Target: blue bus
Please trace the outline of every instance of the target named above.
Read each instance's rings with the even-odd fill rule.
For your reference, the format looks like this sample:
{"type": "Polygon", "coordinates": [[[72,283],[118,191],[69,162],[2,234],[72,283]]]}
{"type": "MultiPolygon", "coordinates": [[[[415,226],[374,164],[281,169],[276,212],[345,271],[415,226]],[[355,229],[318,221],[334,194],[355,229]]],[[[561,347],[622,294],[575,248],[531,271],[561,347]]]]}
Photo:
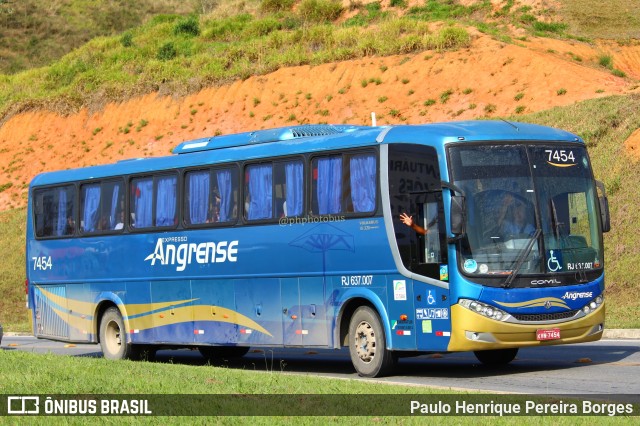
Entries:
{"type": "Polygon", "coordinates": [[[513,361],[519,348],[593,341],[602,337],[605,316],[603,233],[610,229],[608,207],[603,185],[594,179],[584,141],[572,133],[543,126],[502,121],[467,121],[461,122],[376,127],[344,125],[306,125],[203,138],[182,143],[168,157],[125,160],[113,164],[40,174],[30,183],[26,234],[27,296],[36,337],[62,341],[99,343],[106,359],[133,359],[153,355],[158,348],[196,348],[207,358],[244,356],[251,347],[348,348],[357,373],[369,377],[391,374],[398,357],[434,352],[472,351],[482,363],[498,365],[513,361]]]}

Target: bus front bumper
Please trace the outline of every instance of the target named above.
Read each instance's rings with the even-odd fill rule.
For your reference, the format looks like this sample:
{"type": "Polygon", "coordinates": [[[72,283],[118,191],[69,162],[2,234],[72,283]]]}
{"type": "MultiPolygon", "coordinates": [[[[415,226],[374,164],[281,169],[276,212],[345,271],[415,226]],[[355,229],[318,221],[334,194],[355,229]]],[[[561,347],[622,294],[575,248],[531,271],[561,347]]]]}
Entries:
{"type": "Polygon", "coordinates": [[[448,347],[448,351],[471,351],[510,348],[554,345],[595,341],[601,339],[604,329],[605,305],[604,303],[591,313],[581,318],[560,323],[544,324],[515,324],[493,320],[471,311],[459,305],[453,305],[451,309],[452,326],[451,339],[448,347]],[[560,329],[560,339],[537,341],[537,331],[541,329],[556,329],[560,329]]]}

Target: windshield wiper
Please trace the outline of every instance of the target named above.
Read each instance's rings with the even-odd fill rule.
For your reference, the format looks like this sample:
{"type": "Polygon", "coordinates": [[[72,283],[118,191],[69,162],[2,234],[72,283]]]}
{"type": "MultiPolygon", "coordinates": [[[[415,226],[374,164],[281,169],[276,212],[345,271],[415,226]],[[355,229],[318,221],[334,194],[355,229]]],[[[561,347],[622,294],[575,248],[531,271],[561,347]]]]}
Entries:
{"type": "Polygon", "coordinates": [[[534,244],[539,238],[541,234],[542,230],[539,228],[537,228],[534,234],[528,241],[526,245],[519,253],[512,270],[511,269],[511,273],[502,286],[504,288],[509,288],[514,280],[524,261],[529,254],[534,244]]]}

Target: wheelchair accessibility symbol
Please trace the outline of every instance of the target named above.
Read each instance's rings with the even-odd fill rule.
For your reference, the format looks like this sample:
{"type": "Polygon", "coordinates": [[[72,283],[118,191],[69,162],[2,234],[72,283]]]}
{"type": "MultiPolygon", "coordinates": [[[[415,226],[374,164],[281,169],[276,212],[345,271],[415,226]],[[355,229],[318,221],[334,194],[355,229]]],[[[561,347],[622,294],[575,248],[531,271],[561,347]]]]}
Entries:
{"type": "Polygon", "coordinates": [[[547,254],[547,259],[548,257],[547,264],[548,270],[551,272],[556,272],[560,270],[562,270],[562,257],[561,252],[556,252],[554,255],[554,250],[549,250],[547,254]]]}

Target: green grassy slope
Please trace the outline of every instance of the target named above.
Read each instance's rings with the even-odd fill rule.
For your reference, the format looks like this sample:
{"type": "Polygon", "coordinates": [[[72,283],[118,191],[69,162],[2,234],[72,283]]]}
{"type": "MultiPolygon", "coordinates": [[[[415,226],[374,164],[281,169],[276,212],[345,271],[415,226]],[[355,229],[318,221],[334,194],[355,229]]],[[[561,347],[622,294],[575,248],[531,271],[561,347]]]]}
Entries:
{"type": "Polygon", "coordinates": [[[98,36],[118,34],[129,28],[138,26],[153,16],[160,14],[188,14],[198,10],[196,1],[170,0],[59,0],[55,1],[25,0],[16,1],[0,0],[0,72],[8,74],[50,64],[65,54],[98,36]]]}

